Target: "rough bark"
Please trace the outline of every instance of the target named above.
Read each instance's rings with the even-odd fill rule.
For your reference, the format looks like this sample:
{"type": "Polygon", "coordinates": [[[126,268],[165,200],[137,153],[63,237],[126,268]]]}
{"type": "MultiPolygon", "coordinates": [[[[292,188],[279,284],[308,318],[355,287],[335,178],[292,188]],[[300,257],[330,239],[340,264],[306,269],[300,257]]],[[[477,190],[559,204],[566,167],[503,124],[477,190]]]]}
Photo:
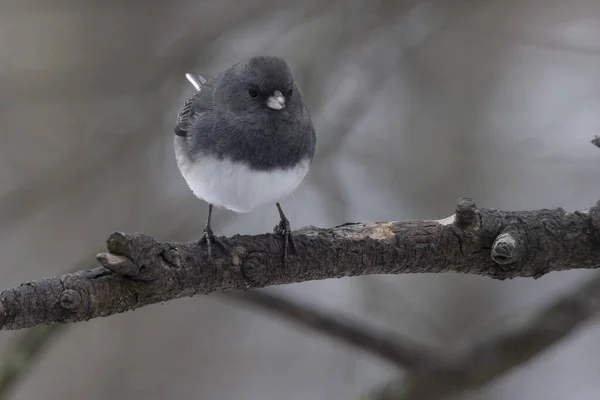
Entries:
{"type": "Polygon", "coordinates": [[[454,215],[443,220],[367,223],[350,223],[332,228],[307,227],[293,232],[297,251],[283,265],[281,239],[278,235],[235,236],[221,239],[229,251],[213,246],[213,260],[207,259],[204,247],[189,243],[160,242],[143,234],[114,233],[107,240],[108,252],[96,256],[102,267],[29,282],[0,293],[0,329],[20,329],[42,324],[73,322],[106,316],[177,298],[221,291],[237,291],[269,286],[333,278],[374,274],[425,273],[455,272],[482,275],[497,279],[520,277],[540,277],[548,272],[582,268],[598,268],[600,264],[600,202],[590,209],[582,212],[568,213],[561,209],[512,212],[477,208],[471,199],[460,199],[454,215]]]}

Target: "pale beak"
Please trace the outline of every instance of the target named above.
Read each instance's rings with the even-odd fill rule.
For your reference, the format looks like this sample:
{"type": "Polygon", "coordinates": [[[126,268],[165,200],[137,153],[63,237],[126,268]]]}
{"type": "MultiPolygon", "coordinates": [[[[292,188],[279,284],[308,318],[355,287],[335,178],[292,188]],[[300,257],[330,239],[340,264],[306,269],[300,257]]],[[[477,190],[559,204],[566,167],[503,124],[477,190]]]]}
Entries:
{"type": "Polygon", "coordinates": [[[268,98],[266,103],[268,107],[274,110],[280,110],[284,108],[285,106],[285,99],[281,92],[279,90],[275,90],[274,94],[268,98]]]}

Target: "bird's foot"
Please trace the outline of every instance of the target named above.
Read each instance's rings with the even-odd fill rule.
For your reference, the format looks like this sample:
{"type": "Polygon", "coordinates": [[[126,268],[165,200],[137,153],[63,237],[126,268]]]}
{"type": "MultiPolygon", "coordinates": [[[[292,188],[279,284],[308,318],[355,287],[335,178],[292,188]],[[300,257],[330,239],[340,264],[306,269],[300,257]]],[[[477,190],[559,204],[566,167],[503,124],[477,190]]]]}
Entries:
{"type": "Polygon", "coordinates": [[[290,224],[288,219],[284,216],[280,220],[279,224],[274,227],[274,233],[283,235],[283,261],[284,267],[287,261],[288,253],[294,254],[296,252],[296,248],[294,240],[291,234],[291,229],[290,224]]]}
{"type": "Polygon", "coordinates": [[[196,244],[201,247],[203,243],[206,243],[207,254],[208,258],[212,260],[212,242],[220,247],[226,252],[228,252],[227,248],[214,234],[210,226],[206,226],[204,229],[203,234],[196,244]]]}

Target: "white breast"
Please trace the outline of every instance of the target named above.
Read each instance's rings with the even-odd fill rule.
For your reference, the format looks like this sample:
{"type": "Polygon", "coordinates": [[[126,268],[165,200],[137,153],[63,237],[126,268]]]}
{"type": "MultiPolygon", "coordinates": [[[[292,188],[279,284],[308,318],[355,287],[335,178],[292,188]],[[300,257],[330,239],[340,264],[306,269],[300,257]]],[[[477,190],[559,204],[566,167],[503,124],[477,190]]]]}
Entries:
{"type": "Polygon", "coordinates": [[[308,171],[310,164],[308,159],[289,169],[279,169],[269,172],[252,170],[243,163],[236,163],[226,160],[221,160],[211,157],[206,157],[193,163],[176,147],[176,157],[179,168],[189,187],[196,196],[215,206],[225,208],[240,213],[248,212],[259,206],[276,203],[291,194],[299,185],[308,171]]]}

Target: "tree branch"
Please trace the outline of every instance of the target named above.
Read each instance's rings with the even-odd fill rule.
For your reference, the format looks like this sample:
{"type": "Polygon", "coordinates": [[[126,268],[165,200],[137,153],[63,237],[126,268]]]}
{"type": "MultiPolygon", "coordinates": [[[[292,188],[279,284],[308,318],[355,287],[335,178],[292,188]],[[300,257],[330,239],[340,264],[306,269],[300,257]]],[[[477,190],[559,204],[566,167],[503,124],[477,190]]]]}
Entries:
{"type": "Polygon", "coordinates": [[[29,282],[0,293],[0,329],[20,329],[42,324],[73,322],[102,317],[177,298],[221,291],[232,291],[324,279],[375,274],[424,273],[456,272],[482,275],[498,279],[521,277],[539,277],[551,271],[600,267],[600,203],[585,212],[566,213],[563,209],[513,212],[477,208],[471,199],[460,199],[454,216],[442,220],[368,223],[351,223],[328,229],[309,227],[293,232],[298,251],[283,267],[280,238],[276,235],[236,236],[221,239],[228,249],[228,254],[218,247],[214,249],[213,262],[207,259],[204,249],[192,243],[161,242],[142,234],[113,233],[107,240],[108,252],[96,256],[102,267],[29,282]]]}

